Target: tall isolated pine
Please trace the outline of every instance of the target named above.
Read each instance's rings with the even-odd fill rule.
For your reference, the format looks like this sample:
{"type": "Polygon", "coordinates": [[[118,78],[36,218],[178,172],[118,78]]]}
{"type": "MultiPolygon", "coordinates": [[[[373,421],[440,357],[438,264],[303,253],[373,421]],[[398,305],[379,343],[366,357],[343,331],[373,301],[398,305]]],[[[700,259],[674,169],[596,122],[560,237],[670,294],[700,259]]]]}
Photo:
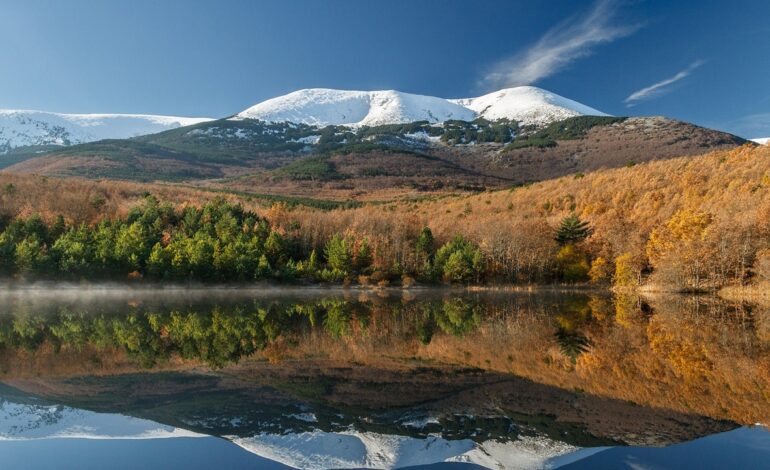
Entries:
{"type": "Polygon", "coordinates": [[[587,221],[582,221],[576,214],[571,214],[563,219],[559,227],[556,232],[555,239],[559,245],[563,246],[580,242],[586,239],[593,233],[593,229],[587,221]]]}

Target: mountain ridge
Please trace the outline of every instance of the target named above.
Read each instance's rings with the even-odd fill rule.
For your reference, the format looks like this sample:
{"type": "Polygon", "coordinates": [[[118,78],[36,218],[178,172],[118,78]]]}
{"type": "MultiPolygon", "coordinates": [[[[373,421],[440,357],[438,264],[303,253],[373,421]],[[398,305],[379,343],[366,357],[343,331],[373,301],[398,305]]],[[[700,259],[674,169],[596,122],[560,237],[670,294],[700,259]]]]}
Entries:
{"type": "MultiPolygon", "coordinates": [[[[303,89],[263,101],[225,119],[237,121],[247,119],[275,123],[301,124],[321,128],[331,125],[353,127],[392,125],[426,121],[431,124],[440,124],[451,121],[469,122],[482,118],[490,121],[507,120],[526,125],[542,126],[571,117],[585,115],[608,116],[605,113],[554,93],[535,87],[517,87],[500,90],[474,98],[448,99],[432,96],[407,93],[395,90],[357,91],[317,88],[303,89]]],[[[87,143],[108,139],[124,139],[154,134],[168,130],[217,120],[209,117],[188,117],[142,114],[74,114],[32,110],[0,109],[0,156],[21,148],[28,148],[33,152],[47,151],[52,147],[61,147],[87,143]]]]}
{"type": "Polygon", "coordinates": [[[263,101],[235,115],[231,119],[253,119],[269,122],[291,122],[322,127],[333,125],[342,125],[355,127],[385,125],[424,121],[435,124],[451,120],[470,121],[481,118],[493,121],[503,119],[516,121],[524,125],[543,125],[567,118],[583,115],[608,116],[607,114],[578,102],[537,87],[523,86],[503,89],[474,98],[446,99],[433,96],[414,94],[393,90],[366,91],[319,88],[303,89],[263,101]]]}
{"type": "Polygon", "coordinates": [[[34,110],[0,109],[0,155],[19,147],[65,146],[112,138],[127,138],[160,132],[166,130],[210,121],[210,118],[181,117],[175,116],[140,114],[69,114],[34,110]]]}

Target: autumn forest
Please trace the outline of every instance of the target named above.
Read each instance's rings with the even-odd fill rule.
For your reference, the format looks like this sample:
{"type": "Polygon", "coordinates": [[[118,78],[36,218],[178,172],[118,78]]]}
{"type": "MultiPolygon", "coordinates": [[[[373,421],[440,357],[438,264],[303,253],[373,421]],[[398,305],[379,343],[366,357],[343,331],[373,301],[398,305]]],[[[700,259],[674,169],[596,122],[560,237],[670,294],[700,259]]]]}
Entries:
{"type": "Polygon", "coordinates": [[[770,149],[745,146],[737,149],[564,177],[519,187],[470,195],[440,196],[328,209],[293,201],[271,201],[241,193],[230,194],[183,186],[61,179],[3,174],[0,192],[0,269],[4,277],[22,279],[131,279],[215,282],[233,281],[316,282],[383,286],[422,283],[490,284],[579,283],[627,289],[694,291],[757,285],[770,280],[770,149]]]}

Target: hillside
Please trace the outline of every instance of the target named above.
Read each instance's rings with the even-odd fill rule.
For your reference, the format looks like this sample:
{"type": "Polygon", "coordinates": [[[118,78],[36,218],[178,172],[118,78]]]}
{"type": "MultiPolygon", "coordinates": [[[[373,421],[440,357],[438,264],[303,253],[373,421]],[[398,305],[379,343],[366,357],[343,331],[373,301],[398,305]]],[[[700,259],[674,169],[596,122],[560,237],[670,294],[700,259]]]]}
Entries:
{"type": "Polygon", "coordinates": [[[228,118],[217,120],[129,115],[64,115],[49,113],[0,113],[0,146],[5,135],[5,154],[0,156],[0,167],[16,173],[130,180],[181,182],[217,189],[342,200],[387,200],[486,190],[655,160],[703,153],[709,150],[732,148],[747,142],[740,137],[660,117],[613,117],[575,101],[533,86],[508,88],[475,98],[447,99],[394,91],[353,91],[309,88],[266,100],[228,118]],[[13,126],[2,126],[2,116],[15,121],[13,126]]]}
{"type": "MultiPolygon", "coordinates": [[[[473,270],[458,271],[459,280],[514,282],[592,281],[633,288],[642,283],[655,288],[701,290],[770,280],[770,147],[750,145],[694,157],[683,157],[573,175],[529,185],[468,195],[427,197],[420,200],[370,204],[346,209],[326,201],[238,193],[234,194],[170,185],[142,185],[133,183],[44,178],[0,173],[0,206],[5,217],[27,216],[39,212],[52,221],[59,212],[73,222],[93,222],[103,217],[126,217],[131,207],[143,202],[147,191],[177,206],[200,205],[220,194],[257,212],[287,244],[281,246],[288,251],[275,258],[302,264],[314,249],[320,254],[335,234],[343,234],[353,255],[364,239],[372,252],[365,270],[341,271],[341,275],[369,272],[381,279],[398,282],[402,274],[433,280],[439,279],[443,272],[427,269],[415,246],[423,228],[428,226],[436,240],[431,249],[460,250],[473,258],[473,270]],[[553,239],[557,228],[572,213],[592,227],[585,240],[562,246],[553,239]],[[465,239],[459,245],[452,241],[458,235],[465,239]]],[[[170,224],[169,233],[183,233],[170,224]]],[[[281,263],[271,268],[282,272],[281,263]]],[[[153,224],[147,230],[161,230],[153,224]]]]}
{"type": "Polygon", "coordinates": [[[32,158],[9,167],[6,171],[56,176],[75,176],[152,181],[183,181],[224,189],[340,199],[390,199],[399,195],[412,197],[430,194],[475,191],[543,180],[564,175],[622,166],[651,160],[698,154],[712,149],[731,148],[746,142],[735,136],[664,118],[627,118],[576,116],[544,126],[521,127],[514,121],[449,121],[438,126],[424,121],[409,124],[353,128],[342,126],[329,126],[322,129],[304,124],[273,123],[251,120],[219,120],[127,140],[114,140],[73,146],[32,158]]]}
{"type": "Polygon", "coordinates": [[[410,244],[399,240],[416,237],[422,225],[430,227],[437,240],[448,240],[459,234],[480,246],[486,255],[487,267],[503,279],[537,283],[558,273],[569,259],[584,260],[593,269],[598,282],[637,286],[640,282],[661,289],[707,289],[770,280],[770,177],[770,148],[744,146],[736,149],[635,165],[625,168],[571,175],[526,186],[465,196],[432,198],[424,202],[368,206],[342,213],[315,213],[298,209],[288,217],[314,229],[307,243],[315,244],[339,232],[381,241],[390,259],[408,260],[410,244]],[[552,237],[563,218],[572,213],[588,222],[594,231],[581,248],[583,255],[573,258],[560,258],[560,247],[552,237]]]}

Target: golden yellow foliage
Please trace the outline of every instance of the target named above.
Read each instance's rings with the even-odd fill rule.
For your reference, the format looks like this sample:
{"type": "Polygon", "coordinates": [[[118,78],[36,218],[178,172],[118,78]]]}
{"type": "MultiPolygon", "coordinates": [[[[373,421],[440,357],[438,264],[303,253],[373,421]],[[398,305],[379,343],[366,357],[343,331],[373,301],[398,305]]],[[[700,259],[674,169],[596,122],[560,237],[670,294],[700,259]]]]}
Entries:
{"type": "Polygon", "coordinates": [[[624,253],[616,258],[615,263],[615,270],[613,278],[613,283],[615,287],[625,288],[637,285],[638,281],[638,275],[634,265],[633,255],[630,253],[624,253]]]}
{"type": "Polygon", "coordinates": [[[600,256],[593,260],[588,275],[592,283],[596,284],[608,281],[612,275],[610,265],[605,258],[600,256]]]}

